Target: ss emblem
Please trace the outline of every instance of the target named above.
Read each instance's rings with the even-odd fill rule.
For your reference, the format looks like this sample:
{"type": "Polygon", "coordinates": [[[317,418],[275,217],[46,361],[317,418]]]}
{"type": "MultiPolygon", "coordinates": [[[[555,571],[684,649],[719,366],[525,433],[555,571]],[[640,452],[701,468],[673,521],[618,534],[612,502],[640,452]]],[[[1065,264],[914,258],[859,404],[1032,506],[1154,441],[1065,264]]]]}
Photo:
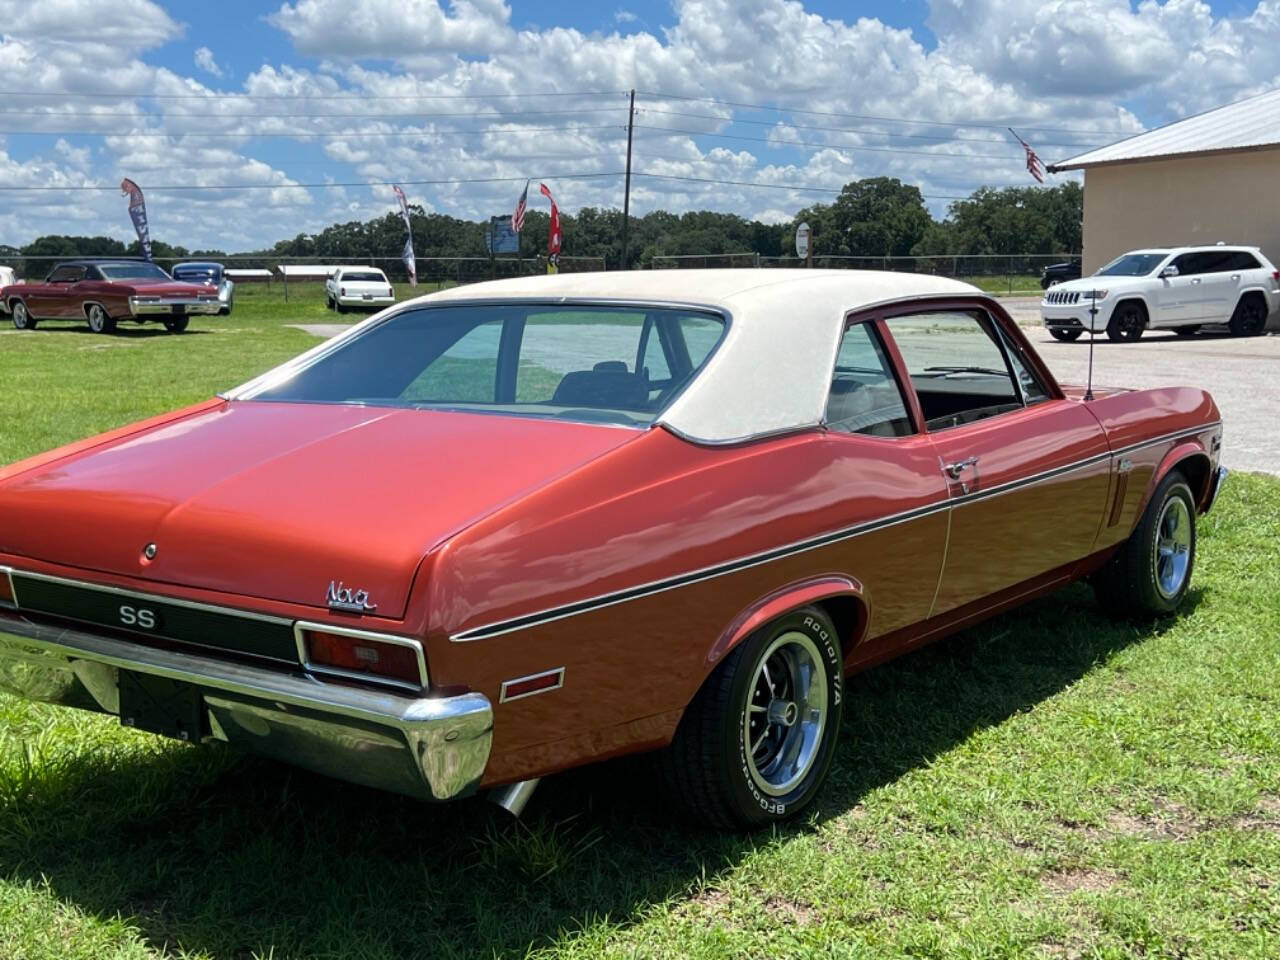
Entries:
{"type": "Polygon", "coordinates": [[[157,625],[155,613],[151,610],[144,608],[135,608],[131,606],[123,605],[118,610],[121,623],[127,626],[136,626],[147,630],[154,629],[157,625]]]}

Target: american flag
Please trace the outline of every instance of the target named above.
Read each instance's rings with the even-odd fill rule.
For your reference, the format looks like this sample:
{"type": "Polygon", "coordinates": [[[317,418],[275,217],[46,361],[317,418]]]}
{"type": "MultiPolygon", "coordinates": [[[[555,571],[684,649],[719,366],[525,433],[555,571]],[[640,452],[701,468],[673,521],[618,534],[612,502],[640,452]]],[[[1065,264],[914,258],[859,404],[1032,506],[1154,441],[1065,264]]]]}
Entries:
{"type": "Polygon", "coordinates": [[[1009,128],[1010,132],[1024,148],[1026,159],[1026,169],[1038,183],[1044,184],[1045,167],[1043,163],[1030,145],[1009,128]]]}
{"type": "Polygon", "coordinates": [[[527,179],[525,187],[517,202],[512,218],[512,230],[517,234],[521,232],[523,227],[527,206],[527,198],[529,183],[527,179]]]}

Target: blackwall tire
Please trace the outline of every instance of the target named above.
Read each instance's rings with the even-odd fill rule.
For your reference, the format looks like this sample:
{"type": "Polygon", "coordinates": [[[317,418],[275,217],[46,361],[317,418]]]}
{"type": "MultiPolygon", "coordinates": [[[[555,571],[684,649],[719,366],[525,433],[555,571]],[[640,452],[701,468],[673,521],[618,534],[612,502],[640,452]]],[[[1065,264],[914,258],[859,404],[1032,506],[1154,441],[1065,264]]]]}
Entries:
{"type": "Polygon", "coordinates": [[[671,745],[658,758],[659,769],[669,793],[695,819],[716,829],[752,829],[780,822],[800,813],[818,793],[834,756],[842,718],[844,692],[841,647],[834,625],[822,610],[810,606],[782,617],[752,634],[725,657],[689,705],[671,745]]]}
{"type": "Polygon", "coordinates": [[[1197,539],[1195,498],[1183,474],[1176,469],[1169,472],[1157,487],[1134,531],[1110,562],[1093,576],[1092,584],[1101,605],[1113,616],[1128,618],[1145,618],[1173,613],[1182,604],[1190,584],[1194,568],[1197,539]]]}
{"type": "Polygon", "coordinates": [[[38,321],[29,312],[24,302],[20,300],[15,300],[10,307],[12,323],[16,329],[24,331],[35,330],[38,321]]]}
{"type": "Polygon", "coordinates": [[[1107,337],[1114,342],[1134,342],[1141,338],[1147,322],[1145,310],[1140,303],[1131,301],[1117,305],[1106,327],[1107,337]]]}
{"type": "Polygon", "coordinates": [[[1229,321],[1229,329],[1233,336],[1258,336],[1265,332],[1268,314],[1267,302],[1260,294],[1246,294],[1237,305],[1229,321]]]}
{"type": "Polygon", "coordinates": [[[1073,327],[1069,328],[1061,327],[1049,327],[1048,329],[1051,336],[1056,340],[1063,342],[1072,342],[1079,339],[1083,335],[1084,331],[1083,327],[1073,327]]]}
{"type": "Polygon", "coordinates": [[[86,317],[91,331],[97,334],[109,334],[114,332],[116,328],[116,320],[110,317],[105,308],[98,304],[90,304],[86,310],[86,317]]]}
{"type": "Polygon", "coordinates": [[[186,331],[189,325],[190,318],[185,315],[180,317],[173,317],[165,318],[163,323],[167,331],[171,333],[182,333],[186,331]]]}

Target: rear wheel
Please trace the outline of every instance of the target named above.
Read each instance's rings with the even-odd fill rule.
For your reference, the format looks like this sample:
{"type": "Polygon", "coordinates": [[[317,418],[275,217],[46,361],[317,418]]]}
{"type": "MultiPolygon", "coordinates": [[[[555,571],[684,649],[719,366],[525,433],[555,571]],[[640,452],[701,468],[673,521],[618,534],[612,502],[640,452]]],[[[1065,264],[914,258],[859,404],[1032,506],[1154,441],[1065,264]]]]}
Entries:
{"type": "Polygon", "coordinates": [[[1175,335],[1182,337],[1189,337],[1195,335],[1201,328],[1201,324],[1193,324],[1174,328],[1175,335]]]}
{"type": "Polygon", "coordinates": [[[784,616],[754,633],[726,656],[692,701],[671,744],[660,756],[659,768],[670,792],[694,817],[717,829],[752,828],[779,822],[800,812],[817,794],[833,758],[842,716],[843,678],[840,647],[833,623],[820,609],[810,607],[784,616]]]}
{"type": "Polygon", "coordinates": [[[163,322],[166,329],[171,333],[182,333],[188,328],[189,322],[189,317],[184,316],[174,317],[165,318],[163,322]]]}
{"type": "Polygon", "coordinates": [[[100,334],[114,332],[116,328],[116,320],[110,317],[105,308],[98,304],[90,304],[86,312],[88,323],[92,332],[100,334]]]}
{"type": "Polygon", "coordinates": [[[1092,583],[1101,605],[1114,615],[1131,617],[1161,615],[1175,611],[1182,602],[1189,586],[1194,565],[1196,545],[1196,513],[1194,496],[1183,474],[1172,469],[1157,487],[1136,528],[1112,560],[1092,578],[1092,583]]]}
{"type": "Polygon", "coordinates": [[[1261,295],[1252,292],[1242,297],[1229,321],[1229,328],[1233,336],[1256,336],[1264,333],[1267,317],[1267,303],[1261,295]]]}
{"type": "Polygon", "coordinates": [[[1116,342],[1133,342],[1141,338],[1147,322],[1146,311],[1140,302],[1128,301],[1118,305],[1113,312],[1106,330],[1108,338],[1116,342]]]}
{"type": "Polygon", "coordinates": [[[11,306],[11,316],[14,327],[19,330],[34,330],[37,325],[37,319],[31,316],[24,302],[20,300],[15,300],[11,306]]]}

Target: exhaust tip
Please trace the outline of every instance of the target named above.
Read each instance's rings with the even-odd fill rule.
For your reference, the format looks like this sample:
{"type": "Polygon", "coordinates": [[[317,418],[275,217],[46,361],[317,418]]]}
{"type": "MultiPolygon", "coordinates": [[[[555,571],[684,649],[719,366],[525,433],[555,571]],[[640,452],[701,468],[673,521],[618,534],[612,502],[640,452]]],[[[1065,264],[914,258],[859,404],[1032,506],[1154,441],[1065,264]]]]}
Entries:
{"type": "Polygon", "coordinates": [[[540,777],[510,784],[494,789],[489,794],[489,799],[514,817],[519,818],[540,782],[540,777]]]}

